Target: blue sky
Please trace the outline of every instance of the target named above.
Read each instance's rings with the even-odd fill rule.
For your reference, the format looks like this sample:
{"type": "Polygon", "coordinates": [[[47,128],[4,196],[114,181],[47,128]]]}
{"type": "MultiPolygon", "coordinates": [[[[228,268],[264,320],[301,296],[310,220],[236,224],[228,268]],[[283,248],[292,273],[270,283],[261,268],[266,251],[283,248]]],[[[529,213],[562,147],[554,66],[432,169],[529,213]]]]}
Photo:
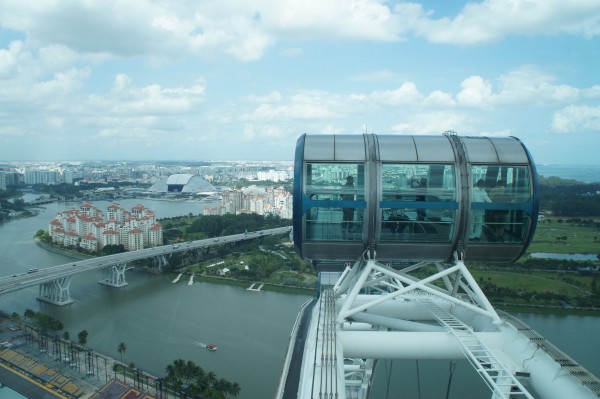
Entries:
{"type": "Polygon", "coordinates": [[[293,157],[295,142],[301,133],[324,134],[441,134],[449,129],[470,136],[517,136],[527,145],[537,163],[600,164],[600,0],[493,0],[477,2],[443,1],[404,2],[371,0],[251,0],[188,1],[98,0],[74,1],[1,0],[0,5],[0,160],[287,160],[293,157]]]}

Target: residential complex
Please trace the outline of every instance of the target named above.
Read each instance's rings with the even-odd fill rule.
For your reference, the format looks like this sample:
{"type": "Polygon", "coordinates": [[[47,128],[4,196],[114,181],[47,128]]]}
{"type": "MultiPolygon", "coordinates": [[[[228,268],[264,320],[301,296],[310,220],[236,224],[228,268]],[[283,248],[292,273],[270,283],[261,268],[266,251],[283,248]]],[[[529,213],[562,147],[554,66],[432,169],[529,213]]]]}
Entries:
{"type": "Polygon", "coordinates": [[[53,242],[67,246],[80,247],[94,253],[108,245],[123,245],[126,250],[131,251],[159,245],[163,243],[161,223],[157,223],[156,217],[153,211],[141,205],[136,205],[129,212],[116,203],[110,205],[105,213],[90,203],[84,203],[77,209],[71,209],[57,213],[54,219],[49,222],[48,232],[53,242]]]}
{"type": "Polygon", "coordinates": [[[203,210],[203,215],[218,215],[248,213],[256,213],[262,215],[266,215],[270,214],[286,219],[292,219],[292,195],[281,186],[277,187],[263,187],[251,186],[251,187],[240,189],[223,189],[221,193],[221,206],[213,207],[206,206],[203,210]]]}

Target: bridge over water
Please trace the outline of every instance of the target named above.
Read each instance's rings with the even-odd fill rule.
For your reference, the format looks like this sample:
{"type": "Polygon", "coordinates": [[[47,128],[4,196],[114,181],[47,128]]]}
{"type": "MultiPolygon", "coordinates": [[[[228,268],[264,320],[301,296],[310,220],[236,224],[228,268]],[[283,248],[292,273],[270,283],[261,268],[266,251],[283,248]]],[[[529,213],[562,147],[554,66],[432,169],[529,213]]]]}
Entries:
{"type": "Polygon", "coordinates": [[[167,264],[168,258],[173,253],[195,250],[273,235],[289,234],[292,227],[281,227],[277,228],[232,235],[148,248],[140,250],[82,260],[41,269],[31,269],[26,273],[15,274],[0,278],[0,295],[5,294],[34,286],[39,286],[39,292],[38,299],[50,303],[61,306],[69,304],[73,302],[69,292],[71,277],[76,274],[97,270],[104,270],[104,276],[98,283],[114,287],[122,287],[127,285],[125,274],[129,262],[143,259],[152,258],[156,266],[160,269],[167,264]]]}

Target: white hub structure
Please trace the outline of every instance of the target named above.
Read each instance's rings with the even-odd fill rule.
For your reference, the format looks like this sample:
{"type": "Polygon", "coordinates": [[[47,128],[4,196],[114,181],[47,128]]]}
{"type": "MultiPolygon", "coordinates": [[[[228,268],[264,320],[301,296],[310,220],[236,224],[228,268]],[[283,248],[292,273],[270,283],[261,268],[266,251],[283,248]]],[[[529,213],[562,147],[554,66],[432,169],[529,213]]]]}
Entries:
{"type": "Polygon", "coordinates": [[[522,323],[511,321],[508,315],[500,316],[487,299],[462,261],[456,259],[452,264],[423,262],[403,267],[391,267],[373,260],[360,260],[343,272],[333,287],[322,288],[318,301],[312,306],[304,306],[305,322],[301,316],[294,329],[282,377],[276,398],[310,398],[369,399],[377,359],[426,359],[449,360],[467,359],[490,389],[490,398],[597,398],[600,391],[600,381],[522,323]],[[564,368],[565,360],[576,368],[564,368]],[[294,362],[301,362],[301,367],[294,367],[294,362]]]}

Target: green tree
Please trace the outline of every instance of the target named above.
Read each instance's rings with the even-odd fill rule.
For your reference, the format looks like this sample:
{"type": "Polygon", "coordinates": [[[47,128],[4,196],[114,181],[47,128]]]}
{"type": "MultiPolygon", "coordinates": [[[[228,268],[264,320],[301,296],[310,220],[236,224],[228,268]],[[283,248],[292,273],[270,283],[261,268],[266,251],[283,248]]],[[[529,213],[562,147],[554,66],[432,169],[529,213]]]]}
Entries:
{"type": "Polygon", "coordinates": [[[64,331],[62,337],[64,340],[69,341],[70,339],[70,333],[68,331],[64,331]]]}
{"type": "Polygon", "coordinates": [[[35,317],[36,313],[36,312],[28,308],[28,309],[25,310],[24,314],[24,318],[27,320],[31,320],[35,317]]]}
{"type": "Polygon", "coordinates": [[[84,329],[78,333],[78,341],[80,345],[85,345],[87,342],[88,332],[84,329]]]}
{"type": "Polygon", "coordinates": [[[121,364],[123,361],[123,353],[126,352],[127,348],[126,344],[123,342],[121,342],[118,346],[118,348],[117,349],[120,354],[121,364]]]}
{"type": "Polygon", "coordinates": [[[103,256],[121,253],[127,252],[122,244],[118,244],[120,245],[105,245],[99,253],[100,256],[103,256]]]}
{"type": "Polygon", "coordinates": [[[222,399],[229,397],[228,395],[237,396],[240,391],[239,384],[230,382],[224,379],[218,379],[215,373],[211,371],[207,373],[201,367],[190,361],[185,361],[181,358],[166,366],[166,372],[165,381],[176,390],[185,387],[187,397],[222,399]]]}
{"type": "Polygon", "coordinates": [[[25,209],[25,202],[22,198],[18,198],[13,201],[13,209],[16,211],[21,211],[25,209]]]}
{"type": "Polygon", "coordinates": [[[36,327],[40,329],[44,333],[48,331],[48,330],[53,331],[57,331],[63,329],[63,324],[58,320],[52,317],[41,312],[36,312],[38,313],[32,311],[33,313],[32,317],[33,323],[36,327]]]}

